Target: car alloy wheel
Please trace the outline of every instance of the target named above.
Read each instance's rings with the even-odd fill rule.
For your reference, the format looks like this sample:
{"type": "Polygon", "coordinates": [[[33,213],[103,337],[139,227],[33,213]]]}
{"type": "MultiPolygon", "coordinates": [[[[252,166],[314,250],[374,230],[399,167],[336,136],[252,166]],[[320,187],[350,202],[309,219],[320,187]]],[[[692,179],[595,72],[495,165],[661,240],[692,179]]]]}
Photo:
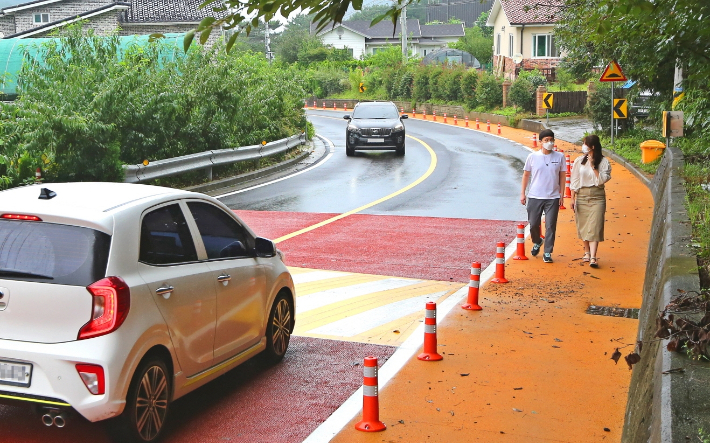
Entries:
{"type": "Polygon", "coordinates": [[[293,330],[294,320],[293,309],[291,304],[285,296],[281,295],[276,298],[272,308],[266,332],[267,346],[263,353],[263,357],[268,363],[275,364],[282,360],[287,350],[290,341],[290,337],[293,330]]]}
{"type": "Polygon", "coordinates": [[[155,441],[161,433],[167,417],[170,400],[170,391],[171,385],[166,366],[160,359],[152,359],[139,367],[130,390],[127,400],[127,410],[129,422],[129,427],[135,441],[150,442],[155,441]]]}

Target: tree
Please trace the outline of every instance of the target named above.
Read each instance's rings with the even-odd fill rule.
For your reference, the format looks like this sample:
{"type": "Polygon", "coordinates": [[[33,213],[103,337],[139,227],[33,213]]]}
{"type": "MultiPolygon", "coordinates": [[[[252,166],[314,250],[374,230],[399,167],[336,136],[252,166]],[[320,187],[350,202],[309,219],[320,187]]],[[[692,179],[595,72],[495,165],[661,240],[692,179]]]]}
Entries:
{"type": "Polygon", "coordinates": [[[390,6],[383,4],[372,4],[361,9],[363,10],[355,11],[347,20],[366,20],[371,21],[380,16],[390,9],[390,6]]]}
{"type": "Polygon", "coordinates": [[[659,92],[668,103],[671,98],[674,68],[678,62],[682,65],[685,77],[683,83],[685,89],[693,100],[681,104],[688,107],[690,114],[685,119],[689,124],[710,131],[710,90],[707,85],[710,74],[710,28],[704,19],[710,15],[710,2],[692,0],[587,0],[566,0],[560,14],[560,22],[565,24],[555,30],[561,46],[568,52],[566,66],[576,75],[595,66],[603,66],[614,59],[620,63],[626,76],[638,81],[640,88],[659,92]]]}
{"type": "Polygon", "coordinates": [[[493,53],[493,38],[484,36],[481,28],[477,27],[465,28],[465,36],[460,38],[458,41],[450,46],[456,49],[465,51],[471,54],[482,64],[488,63],[491,61],[493,53]]]}
{"type": "Polygon", "coordinates": [[[477,27],[481,30],[483,36],[491,38],[493,37],[493,27],[485,25],[489,16],[490,12],[482,12],[477,19],[474,24],[477,27]]]}

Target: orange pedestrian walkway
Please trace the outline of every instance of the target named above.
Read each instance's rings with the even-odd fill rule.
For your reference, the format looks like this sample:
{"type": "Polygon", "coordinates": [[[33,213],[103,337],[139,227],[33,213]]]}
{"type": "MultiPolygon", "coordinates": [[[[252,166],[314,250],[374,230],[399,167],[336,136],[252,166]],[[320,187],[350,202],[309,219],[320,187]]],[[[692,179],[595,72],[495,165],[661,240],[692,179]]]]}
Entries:
{"type": "MultiPolygon", "coordinates": [[[[509,260],[506,265],[507,284],[483,283],[480,292],[481,311],[468,311],[454,307],[445,318],[438,318],[438,351],[444,358],[436,363],[417,360],[416,353],[392,379],[379,389],[380,419],[388,426],[383,432],[363,432],[354,429],[361,417],[360,413],[333,438],[332,442],[579,442],[620,441],[631,372],[622,357],[617,365],[610,357],[617,347],[625,355],[633,351],[638,323],[635,319],[586,314],[589,305],[625,308],[640,308],[653,206],[651,192],[620,164],[612,161],[612,179],[607,185],[606,240],[599,247],[599,269],[593,269],[581,260],[583,250],[576,234],[573,210],[560,210],[553,264],[544,264],[541,256],[530,257],[530,239],[526,240],[527,261],[509,260]]],[[[530,132],[504,127],[501,135],[528,146],[532,145],[530,132]]],[[[574,158],[581,152],[574,145],[560,141],[556,145],[574,158]]],[[[518,194],[511,196],[511,202],[518,202],[518,194]]]]}

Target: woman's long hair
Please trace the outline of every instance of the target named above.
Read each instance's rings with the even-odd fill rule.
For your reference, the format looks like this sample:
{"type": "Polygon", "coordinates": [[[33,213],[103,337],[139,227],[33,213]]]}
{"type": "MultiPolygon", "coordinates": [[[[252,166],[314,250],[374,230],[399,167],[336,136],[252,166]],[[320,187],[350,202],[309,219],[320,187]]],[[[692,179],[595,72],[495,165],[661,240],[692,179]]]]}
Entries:
{"type": "MultiPolygon", "coordinates": [[[[594,169],[597,170],[600,163],[604,157],[602,153],[602,148],[599,137],[596,135],[590,135],[583,138],[583,143],[587,145],[591,149],[592,157],[592,164],[594,169]]],[[[588,157],[585,156],[582,160],[582,165],[586,164],[588,157]]]]}

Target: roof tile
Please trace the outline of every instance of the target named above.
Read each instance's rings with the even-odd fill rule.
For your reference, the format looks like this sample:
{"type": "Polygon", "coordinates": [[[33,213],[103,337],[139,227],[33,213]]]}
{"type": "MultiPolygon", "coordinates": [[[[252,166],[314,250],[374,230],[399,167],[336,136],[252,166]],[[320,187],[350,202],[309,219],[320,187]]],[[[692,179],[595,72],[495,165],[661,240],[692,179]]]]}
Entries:
{"type": "Polygon", "coordinates": [[[500,0],[503,9],[508,20],[512,24],[550,24],[555,23],[560,19],[561,8],[564,4],[564,0],[500,0]]]}

